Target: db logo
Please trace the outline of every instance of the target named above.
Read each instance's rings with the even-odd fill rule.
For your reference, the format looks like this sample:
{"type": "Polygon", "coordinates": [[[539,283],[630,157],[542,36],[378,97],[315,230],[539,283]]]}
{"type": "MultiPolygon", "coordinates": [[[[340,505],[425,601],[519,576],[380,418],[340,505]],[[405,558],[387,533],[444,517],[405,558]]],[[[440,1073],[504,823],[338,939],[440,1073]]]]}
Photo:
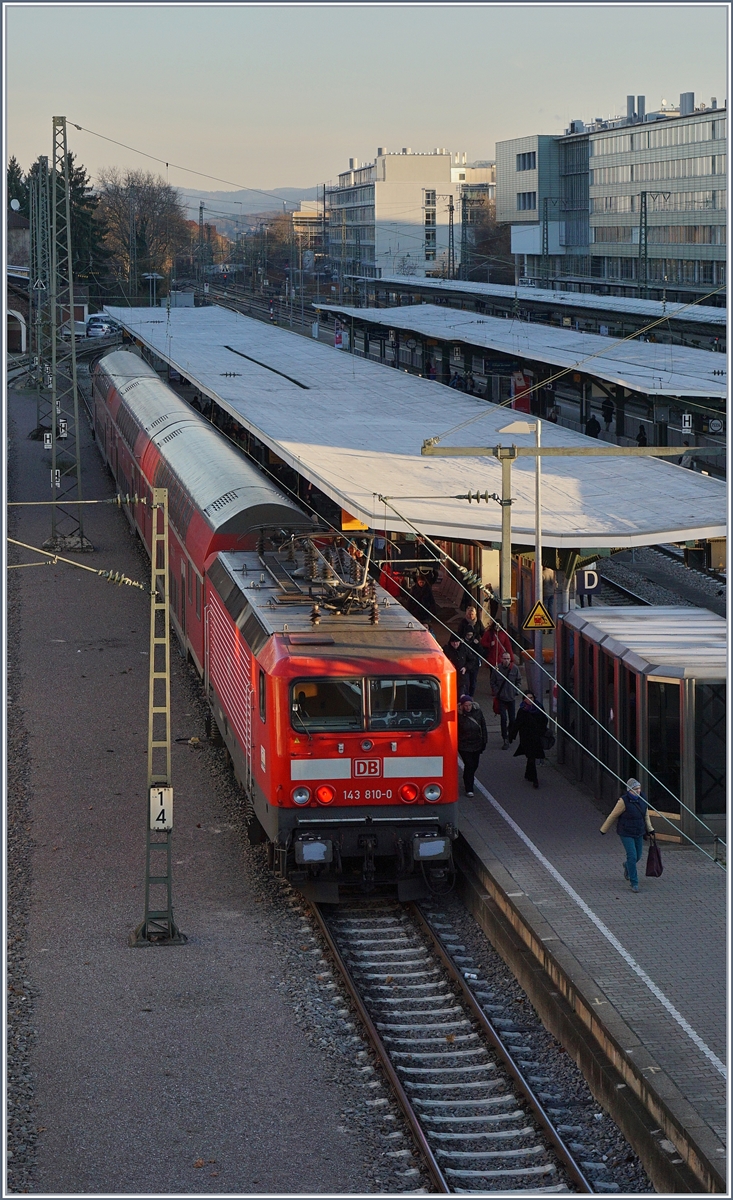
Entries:
{"type": "Polygon", "coordinates": [[[377,759],[355,759],[353,763],[353,772],[355,777],[377,777],[381,776],[381,760],[377,759]]]}

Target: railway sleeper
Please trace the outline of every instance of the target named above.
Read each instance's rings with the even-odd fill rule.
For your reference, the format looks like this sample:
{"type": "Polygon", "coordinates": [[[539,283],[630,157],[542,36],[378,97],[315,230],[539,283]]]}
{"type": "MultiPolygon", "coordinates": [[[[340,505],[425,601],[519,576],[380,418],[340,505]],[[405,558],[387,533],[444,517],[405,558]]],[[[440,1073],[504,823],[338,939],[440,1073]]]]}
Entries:
{"type": "Polygon", "coordinates": [[[536,1166],[501,1169],[471,1170],[455,1168],[445,1168],[445,1174],[452,1177],[498,1179],[518,1176],[535,1177],[557,1173],[557,1167],[553,1162],[536,1166]]]}
{"type": "Polygon", "coordinates": [[[484,1161],[490,1161],[536,1157],[546,1153],[546,1148],[543,1144],[519,1148],[494,1150],[490,1151],[457,1151],[438,1149],[436,1153],[437,1157],[463,1160],[484,1161]]]}
{"type": "Polygon", "coordinates": [[[497,1142],[506,1139],[514,1139],[524,1136],[537,1137],[537,1129],[531,1126],[527,1126],[521,1129],[511,1130],[460,1132],[455,1133],[426,1130],[427,1135],[433,1140],[440,1141],[450,1141],[461,1140],[474,1141],[480,1139],[484,1139],[497,1142]]]}

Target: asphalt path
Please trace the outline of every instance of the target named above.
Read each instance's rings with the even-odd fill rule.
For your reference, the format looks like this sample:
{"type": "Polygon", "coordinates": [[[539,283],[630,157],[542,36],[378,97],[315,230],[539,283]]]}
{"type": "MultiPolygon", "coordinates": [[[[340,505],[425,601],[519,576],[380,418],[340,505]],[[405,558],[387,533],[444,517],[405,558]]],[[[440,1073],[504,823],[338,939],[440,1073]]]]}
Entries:
{"type": "MultiPolygon", "coordinates": [[[[25,967],[33,999],[31,1067],[37,1139],[32,1191],[56,1194],[374,1192],[373,1145],[361,1131],[340,1126],[350,1090],[303,1031],[283,981],[283,942],[293,938],[293,920],[274,889],[263,884],[259,857],[246,849],[222,795],[232,785],[215,774],[210,751],[173,743],[173,779],[175,791],[174,903],[177,922],[190,939],[184,947],[130,949],[126,937],[143,916],[149,605],[144,592],[111,585],[88,573],[61,564],[14,571],[13,585],[19,612],[10,647],[17,669],[12,700],[27,736],[27,762],[9,762],[9,774],[28,771],[32,878],[25,967]]],[[[102,506],[86,510],[85,531],[96,552],[72,557],[96,568],[113,568],[147,584],[149,566],[120,509],[102,506]]],[[[50,455],[26,435],[35,424],[35,397],[23,391],[9,394],[14,500],[46,499],[50,455]]],[[[173,653],[172,737],[204,736],[201,689],[182,659],[173,653]]],[[[81,429],[84,498],[106,498],[114,492],[84,419],[81,429]]],[[[49,534],[49,509],[16,509],[15,536],[35,546],[49,534]]],[[[37,562],[37,556],[22,549],[10,561],[37,562]]]]}

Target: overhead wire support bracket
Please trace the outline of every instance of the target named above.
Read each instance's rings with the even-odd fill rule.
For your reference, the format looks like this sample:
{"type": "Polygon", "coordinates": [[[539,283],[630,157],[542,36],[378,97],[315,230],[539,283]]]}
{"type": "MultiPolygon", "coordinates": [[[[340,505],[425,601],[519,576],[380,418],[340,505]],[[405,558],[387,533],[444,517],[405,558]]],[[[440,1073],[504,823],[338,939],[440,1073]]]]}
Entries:
{"type": "Polygon", "coordinates": [[[129,947],[140,948],[155,945],[182,945],[188,940],[175,923],[172,904],[172,862],[173,794],[171,771],[169,578],[168,489],[154,488],[152,498],[153,516],[151,538],[151,583],[147,773],[146,867],[143,920],[129,936],[129,947]],[[160,898],[155,904],[151,892],[160,898]]]}

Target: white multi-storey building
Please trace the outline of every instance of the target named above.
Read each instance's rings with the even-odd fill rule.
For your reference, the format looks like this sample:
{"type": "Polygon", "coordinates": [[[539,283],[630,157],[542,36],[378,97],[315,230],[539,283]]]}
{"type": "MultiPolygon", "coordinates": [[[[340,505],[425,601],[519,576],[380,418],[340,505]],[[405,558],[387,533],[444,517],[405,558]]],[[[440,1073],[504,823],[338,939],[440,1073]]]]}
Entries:
{"type": "Polygon", "coordinates": [[[349,170],[339,174],[337,187],[326,190],[330,260],[340,279],[352,276],[379,278],[383,275],[453,275],[459,267],[461,236],[461,195],[464,188],[480,185],[493,190],[494,164],[468,165],[465,155],[437,149],[430,153],[413,153],[409,147],[395,154],[379,147],[374,162],[361,165],[351,158],[349,170]]]}
{"type": "Polygon", "coordinates": [[[588,287],[592,290],[681,300],[705,297],[726,283],[726,219],[727,113],[715,102],[695,108],[693,93],[683,93],[679,105],[646,114],[644,97],[627,97],[627,116],[588,124],[575,120],[563,135],[538,135],[497,143],[497,221],[510,223],[518,279],[551,286],[588,287]]]}

